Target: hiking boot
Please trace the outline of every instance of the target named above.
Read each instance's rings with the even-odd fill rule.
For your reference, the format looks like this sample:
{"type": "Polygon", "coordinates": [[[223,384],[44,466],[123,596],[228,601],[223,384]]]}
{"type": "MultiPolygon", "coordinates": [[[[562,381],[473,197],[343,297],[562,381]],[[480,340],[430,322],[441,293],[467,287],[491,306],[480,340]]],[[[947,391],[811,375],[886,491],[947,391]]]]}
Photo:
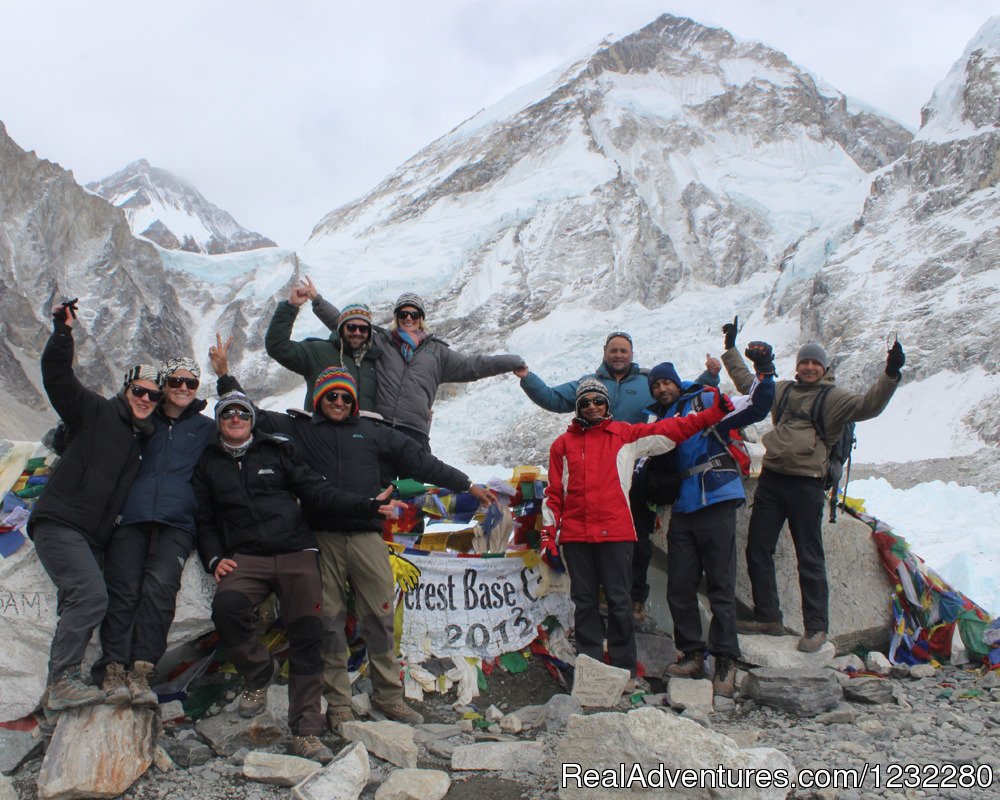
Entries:
{"type": "Polygon", "coordinates": [[[83,682],[79,672],[65,674],[47,687],[43,696],[43,706],[48,711],[58,711],[103,702],[105,698],[105,694],[101,689],[83,682]]]}
{"type": "Polygon", "coordinates": [[[630,695],[638,691],[640,691],[648,694],[651,690],[649,684],[645,679],[635,674],[634,676],[630,677],[623,690],[623,694],[630,695]]]}
{"type": "Polygon", "coordinates": [[[257,688],[246,688],[239,700],[238,708],[238,712],[241,717],[250,718],[262,712],[266,704],[267,694],[267,690],[277,674],[277,664],[272,661],[272,673],[264,684],[257,688]]]}
{"type": "Polygon", "coordinates": [[[356,720],[353,710],[349,707],[335,707],[331,706],[327,708],[326,717],[327,723],[333,733],[340,733],[340,727],[343,723],[356,720]]]}
{"type": "Polygon", "coordinates": [[[633,601],[632,606],[632,615],[634,623],[640,623],[646,620],[645,602],[641,601],[633,601]]]}
{"type": "Polygon", "coordinates": [[[666,671],[667,676],[672,677],[699,678],[704,677],[704,655],[700,652],[693,652],[691,653],[685,653],[679,662],[667,666],[666,671]]]}
{"type": "Polygon", "coordinates": [[[307,735],[303,736],[293,736],[289,749],[291,755],[297,756],[318,762],[325,765],[333,760],[335,754],[315,735],[307,735]]]}
{"type": "Polygon", "coordinates": [[[106,668],[104,680],[101,687],[105,694],[105,702],[114,705],[125,705],[131,703],[131,693],[127,683],[124,665],[120,663],[109,663],[106,668]]]}
{"type": "Polygon", "coordinates": [[[729,658],[721,656],[717,656],[715,660],[715,667],[712,681],[713,695],[731,698],[734,696],[736,670],[733,661],[729,658]]]}
{"type": "Polygon", "coordinates": [[[825,631],[816,631],[812,632],[806,631],[805,635],[798,640],[797,649],[802,652],[809,653],[813,653],[820,650],[827,640],[827,635],[825,631]]]}
{"type": "Polygon", "coordinates": [[[375,701],[372,704],[374,709],[378,710],[390,719],[411,725],[416,725],[423,724],[424,720],[423,716],[409,706],[401,699],[393,702],[383,704],[375,701]]]}
{"type": "Polygon", "coordinates": [[[131,704],[135,706],[156,708],[159,704],[158,697],[152,690],[149,682],[154,673],[154,664],[147,661],[136,661],[126,677],[126,681],[131,697],[131,704]]]}
{"type": "Polygon", "coordinates": [[[737,632],[741,634],[752,635],[766,635],[778,637],[785,635],[785,629],[781,621],[769,622],[765,622],[754,620],[744,620],[742,621],[737,621],[737,632]]]}

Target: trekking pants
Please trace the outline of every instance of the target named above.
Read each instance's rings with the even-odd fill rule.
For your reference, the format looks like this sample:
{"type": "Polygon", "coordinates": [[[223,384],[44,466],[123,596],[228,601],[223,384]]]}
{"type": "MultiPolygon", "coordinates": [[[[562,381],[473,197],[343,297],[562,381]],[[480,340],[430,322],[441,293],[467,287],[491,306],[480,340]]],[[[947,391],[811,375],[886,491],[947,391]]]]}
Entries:
{"type": "Polygon", "coordinates": [[[667,532],[668,552],[668,582],[667,599],[674,625],[674,638],[678,649],[684,653],[703,653],[706,646],[703,634],[697,594],[701,579],[704,572],[712,615],[708,638],[708,650],[712,655],[738,658],[740,653],[736,627],[735,587],[736,563],[735,538],[736,508],[742,501],[726,500],[689,513],[673,512],[667,532]]]}
{"type": "Polygon", "coordinates": [[[644,489],[637,482],[633,482],[629,496],[629,502],[634,524],[637,540],[634,544],[633,559],[632,565],[633,569],[631,596],[633,602],[645,603],[649,596],[648,570],[651,560],[653,547],[650,537],[655,529],[656,514],[649,509],[644,489]]]}
{"type": "Polygon", "coordinates": [[[782,617],[775,575],[774,554],[783,524],[787,519],[797,559],[803,618],[804,633],[828,632],[828,587],[822,538],[822,517],[825,498],[822,479],[781,474],[765,468],[761,474],[753,501],[746,552],[756,619],[762,622],[782,622],[782,617]]]}
{"type": "Polygon", "coordinates": [[[635,672],[637,657],[631,610],[631,592],[633,541],[598,543],[569,542],[562,545],[562,553],[570,579],[570,595],[574,604],[575,646],[577,654],[583,654],[604,663],[604,633],[599,611],[599,593],[603,586],[608,607],[607,646],[611,664],[635,672]]]}
{"type": "Polygon", "coordinates": [[[322,680],[322,657],[321,587],[317,553],[311,550],[268,556],[237,554],[231,556],[238,566],[219,581],[212,608],[212,618],[227,652],[249,689],[262,688],[273,676],[274,662],[267,648],[261,643],[254,624],[254,609],[273,591],[278,597],[289,644],[289,727],[294,735],[318,735],[323,733],[325,720],[321,712],[322,680]]]}
{"type": "Polygon", "coordinates": [[[89,543],[81,532],[60,524],[41,521],[33,526],[32,537],[36,552],[43,567],[56,586],[58,619],[50,650],[47,683],[51,684],[67,673],[76,671],[80,667],[93,632],[104,618],[108,603],[108,595],[101,567],[103,553],[89,543]]]}
{"type": "Polygon", "coordinates": [[[353,611],[361,625],[371,669],[374,701],[383,706],[403,701],[403,691],[400,679],[400,667],[395,657],[394,626],[394,608],[395,586],[386,543],[378,532],[363,532],[348,534],[333,532],[317,532],[317,539],[320,549],[320,566],[323,588],[323,654],[325,695],[330,708],[350,708],[351,689],[347,666],[349,654],[346,627],[348,608],[347,587],[349,583],[354,598],[353,611]]]}
{"type": "Polygon", "coordinates": [[[181,529],[155,523],[144,523],[116,529],[108,543],[105,559],[105,578],[109,595],[107,611],[100,630],[102,655],[92,668],[92,675],[96,683],[101,684],[108,663],[120,663],[127,666],[137,660],[156,664],[165,652],[168,632],[174,618],[176,597],[180,587],[182,571],[193,546],[193,534],[181,529]]]}

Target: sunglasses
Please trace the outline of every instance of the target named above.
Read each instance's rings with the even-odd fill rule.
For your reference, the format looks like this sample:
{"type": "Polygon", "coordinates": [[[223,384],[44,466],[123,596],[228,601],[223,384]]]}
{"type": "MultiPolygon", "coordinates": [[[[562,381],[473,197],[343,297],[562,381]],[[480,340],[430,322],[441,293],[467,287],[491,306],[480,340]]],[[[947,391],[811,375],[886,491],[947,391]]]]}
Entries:
{"type": "Polygon", "coordinates": [[[347,331],[352,333],[359,332],[368,333],[370,330],[370,326],[363,324],[348,323],[343,326],[347,331]]]}
{"type": "Polygon", "coordinates": [[[423,313],[419,311],[402,310],[395,313],[398,319],[409,319],[416,320],[420,319],[423,315],[423,313]]]}
{"type": "Polygon", "coordinates": [[[195,378],[179,377],[172,376],[165,379],[166,386],[172,389],[179,389],[183,386],[185,386],[192,391],[197,390],[200,384],[199,379],[195,378]]]}
{"type": "Polygon", "coordinates": [[[608,400],[599,397],[591,399],[589,398],[578,401],[578,408],[583,409],[589,408],[592,404],[599,407],[608,407],[608,400]]]}
{"type": "Polygon", "coordinates": [[[224,420],[230,420],[237,416],[242,420],[247,421],[252,419],[252,412],[242,409],[230,408],[221,412],[220,418],[224,420]]]}
{"type": "Polygon", "coordinates": [[[330,391],[323,395],[323,401],[331,404],[339,398],[345,405],[353,405],[354,399],[348,392],[330,391]]]}
{"type": "Polygon", "coordinates": [[[137,398],[148,396],[149,401],[155,403],[160,401],[164,396],[162,391],[150,389],[141,386],[133,385],[129,389],[132,395],[137,398]]]}

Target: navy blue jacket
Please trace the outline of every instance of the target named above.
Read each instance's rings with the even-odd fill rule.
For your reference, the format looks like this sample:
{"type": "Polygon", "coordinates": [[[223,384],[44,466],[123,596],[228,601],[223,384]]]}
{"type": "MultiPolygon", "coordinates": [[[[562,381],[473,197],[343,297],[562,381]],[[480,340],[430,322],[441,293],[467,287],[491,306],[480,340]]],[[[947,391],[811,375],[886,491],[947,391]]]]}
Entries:
{"type": "Polygon", "coordinates": [[[195,517],[197,502],[191,481],[195,468],[208,445],[216,439],[216,425],[212,419],[199,413],[208,405],[205,400],[195,399],[182,413],[178,419],[172,422],[159,409],[153,414],[154,433],[144,441],[140,469],[122,508],[120,525],[124,526],[150,522],[163,524],[195,534],[195,517]]]}
{"type": "MultiPolygon", "coordinates": [[[[727,441],[730,431],[762,420],[769,414],[774,397],[774,379],[768,375],[764,380],[753,384],[749,395],[744,398],[733,398],[736,409],[715,426],[679,443],[671,454],[674,468],[682,472],[707,462],[716,457],[723,456],[721,466],[687,476],[682,482],[678,499],[673,505],[673,512],[690,513],[727,500],[745,501],[745,493],[739,469],[727,452],[723,442],[727,441]],[[712,434],[713,429],[718,433],[719,438],[712,434]]],[[[712,405],[715,396],[701,384],[684,382],[680,397],[667,408],[656,402],[647,409],[650,421],[694,413],[712,405]]]]}

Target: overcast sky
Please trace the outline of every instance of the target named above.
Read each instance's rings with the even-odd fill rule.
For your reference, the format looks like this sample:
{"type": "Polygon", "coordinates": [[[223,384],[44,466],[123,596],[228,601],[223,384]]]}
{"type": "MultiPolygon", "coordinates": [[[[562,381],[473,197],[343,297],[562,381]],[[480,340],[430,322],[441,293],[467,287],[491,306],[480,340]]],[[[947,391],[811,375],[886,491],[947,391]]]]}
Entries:
{"type": "Polygon", "coordinates": [[[624,36],[666,12],[690,17],[772,45],[843,92],[875,105],[915,129],[922,106],[982,23],[999,9],[997,2],[806,0],[800,2],[647,0],[409,0],[405,2],[156,0],[87,1],[0,0],[0,118],[19,145],[72,170],[80,184],[100,178],[140,157],[180,175],[242,223],[290,248],[302,243],[323,214],[365,192],[420,148],[529,80],[578,55],[608,35],[624,36]]]}

